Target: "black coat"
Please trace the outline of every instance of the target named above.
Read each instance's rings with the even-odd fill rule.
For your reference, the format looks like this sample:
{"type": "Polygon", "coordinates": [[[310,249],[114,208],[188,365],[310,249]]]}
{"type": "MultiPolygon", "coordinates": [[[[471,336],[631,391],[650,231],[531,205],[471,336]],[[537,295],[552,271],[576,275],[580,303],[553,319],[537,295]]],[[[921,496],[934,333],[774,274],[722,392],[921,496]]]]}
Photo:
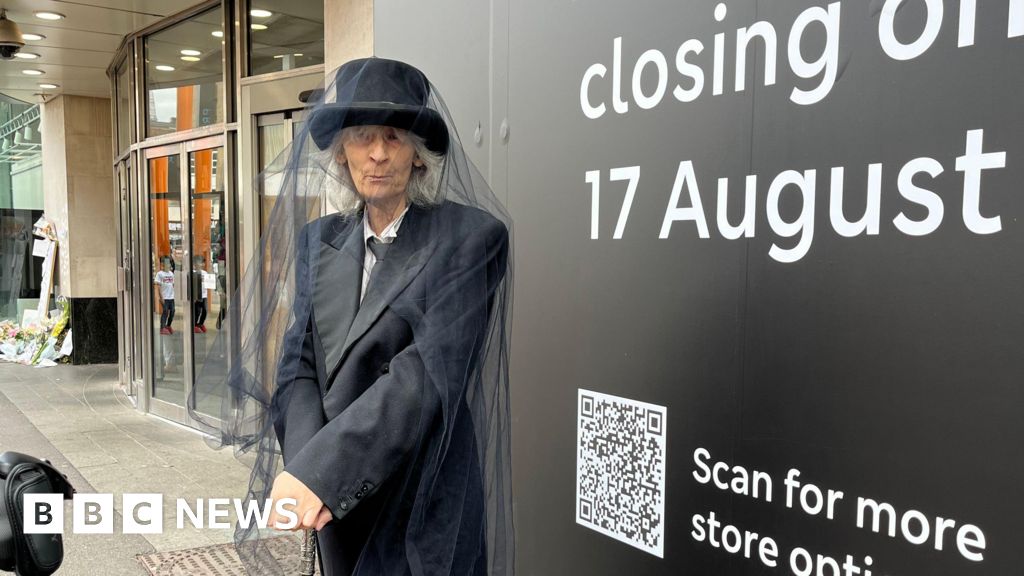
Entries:
{"type": "MultiPolygon", "coordinates": [[[[296,309],[312,305],[304,335],[293,325],[285,339],[302,337],[301,353],[283,352],[274,399],[276,431],[282,447],[286,470],[308,486],[331,511],[335,519],[317,535],[326,575],[351,574],[359,561],[361,573],[380,573],[384,566],[405,565],[395,559],[406,552],[402,541],[382,543],[370,536],[386,525],[389,533],[400,534],[421,480],[422,465],[438,449],[441,403],[436,385],[426,374],[410,319],[423,314],[432,301],[444,308],[446,290],[463,290],[449,279],[461,277],[459,269],[472,269],[475,283],[483,273],[488,299],[504,275],[508,251],[508,232],[502,223],[483,211],[450,202],[429,210],[412,205],[385,257],[374,266],[363,302],[359,302],[364,254],[362,217],[327,216],[308,225],[299,241],[296,309]],[[310,249],[319,251],[315,272],[310,275],[310,249]],[[305,275],[315,276],[315,282],[302,282],[305,275]]],[[[483,494],[471,417],[466,409],[458,409],[450,425],[452,436],[446,454],[464,455],[465,464],[455,466],[468,498],[459,508],[457,549],[467,552],[451,569],[460,573],[483,573],[483,494]]],[[[480,306],[482,318],[470,323],[482,333],[460,336],[440,349],[476,348],[464,353],[477,354],[491,306],[489,302],[480,306]]]]}

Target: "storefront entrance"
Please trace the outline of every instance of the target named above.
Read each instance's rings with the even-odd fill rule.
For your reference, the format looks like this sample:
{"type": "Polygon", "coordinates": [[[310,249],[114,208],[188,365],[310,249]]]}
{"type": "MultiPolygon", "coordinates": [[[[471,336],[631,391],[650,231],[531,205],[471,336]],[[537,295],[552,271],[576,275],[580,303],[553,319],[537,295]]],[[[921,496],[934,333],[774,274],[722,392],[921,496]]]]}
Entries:
{"type": "MultiPolygon", "coordinates": [[[[147,334],[150,344],[151,389],[149,403],[150,412],[187,425],[194,425],[185,407],[198,371],[224,324],[227,312],[228,270],[233,263],[228,244],[225,194],[226,160],[223,135],[147,149],[145,155],[149,223],[150,275],[152,283],[147,334]]],[[[205,413],[219,414],[219,406],[199,406],[205,413]]]]}
{"type": "MultiPolygon", "coordinates": [[[[324,81],[323,4],[318,0],[300,0],[269,10],[251,0],[207,0],[126,37],[107,71],[113,98],[115,137],[114,169],[119,200],[119,364],[122,389],[141,411],[204,430],[187,408],[197,381],[202,383],[208,356],[223,370],[235,343],[225,337],[242,333],[245,322],[227,305],[247,262],[258,251],[263,225],[277,197],[276,190],[256,177],[302,127],[302,96],[324,81]]],[[[205,424],[221,415],[222,403],[216,377],[210,375],[210,382],[194,400],[205,424]]]]}

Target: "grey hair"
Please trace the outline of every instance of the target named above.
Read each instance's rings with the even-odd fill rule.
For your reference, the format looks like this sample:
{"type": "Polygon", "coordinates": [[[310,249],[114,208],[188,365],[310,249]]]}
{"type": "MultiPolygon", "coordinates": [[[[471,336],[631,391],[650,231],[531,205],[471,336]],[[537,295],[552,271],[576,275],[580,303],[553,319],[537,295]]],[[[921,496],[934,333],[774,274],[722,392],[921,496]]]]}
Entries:
{"type": "MultiPolygon", "coordinates": [[[[446,156],[428,149],[424,137],[406,131],[404,135],[413,146],[418,157],[423,163],[422,167],[414,167],[407,186],[406,193],[410,203],[426,207],[437,205],[444,199],[440,187],[440,183],[446,156]]],[[[351,215],[359,212],[363,206],[363,201],[357,192],[348,167],[334,160],[338,154],[342,153],[342,147],[345,140],[356,127],[347,127],[338,132],[328,150],[332,157],[328,162],[333,168],[326,195],[331,206],[341,215],[351,215]]]]}

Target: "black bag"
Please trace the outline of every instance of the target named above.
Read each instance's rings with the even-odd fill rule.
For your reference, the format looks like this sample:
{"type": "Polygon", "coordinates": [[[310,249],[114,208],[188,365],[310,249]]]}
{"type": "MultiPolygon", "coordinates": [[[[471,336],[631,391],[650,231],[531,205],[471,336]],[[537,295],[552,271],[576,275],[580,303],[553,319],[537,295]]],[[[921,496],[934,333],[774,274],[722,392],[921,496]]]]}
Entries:
{"type": "Polygon", "coordinates": [[[64,499],[71,499],[75,491],[65,476],[53,467],[49,462],[15,452],[5,452],[0,455],[0,571],[13,571],[19,576],[50,576],[60,567],[63,557],[62,539],[60,534],[23,534],[23,499],[25,494],[61,494],[64,499]]]}

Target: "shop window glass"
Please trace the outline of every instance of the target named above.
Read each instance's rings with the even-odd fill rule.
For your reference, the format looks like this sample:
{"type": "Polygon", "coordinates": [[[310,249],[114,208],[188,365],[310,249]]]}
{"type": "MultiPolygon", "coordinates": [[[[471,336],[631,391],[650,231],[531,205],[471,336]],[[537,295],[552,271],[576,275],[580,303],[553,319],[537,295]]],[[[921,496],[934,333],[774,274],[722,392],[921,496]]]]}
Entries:
{"type": "Polygon", "coordinates": [[[0,101],[0,321],[7,320],[20,323],[28,310],[36,311],[43,281],[43,259],[32,255],[34,243],[33,225],[42,215],[43,202],[41,144],[38,106],[12,101],[0,101]]]}
{"type": "Polygon", "coordinates": [[[269,218],[278,196],[280,184],[278,174],[268,176],[263,172],[269,167],[271,162],[284,150],[288,143],[288,139],[285,130],[285,123],[260,126],[258,135],[259,147],[259,168],[261,175],[260,182],[260,217],[261,225],[260,230],[261,234],[266,228],[269,218]]]}
{"type": "Polygon", "coordinates": [[[250,75],[265,74],[324,63],[324,0],[290,0],[286,2],[275,0],[253,0],[250,5],[249,61],[250,75]]]}
{"type": "Polygon", "coordinates": [[[216,7],[147,37],[145,41],[147,102],[147,137],[198,128],[224,121],[223,82],[223,66],[224,48],[220,10],[216,7]]]}
{"type": "Polygon", "coordinates": [[[187,239],[184,234],[183,220],[188,214],[182,214],[180,160],[178,155],[149,158],[150,235],[152,244],[151,263],[151,281],[153,286],[152,309],[152,335],[153,397],[180,405],[184,400],[184,364],[183,339],[171,337],[176,333],[180,334],[189,324],[189,309],[180,283],[187,278],[187,239]]]}

